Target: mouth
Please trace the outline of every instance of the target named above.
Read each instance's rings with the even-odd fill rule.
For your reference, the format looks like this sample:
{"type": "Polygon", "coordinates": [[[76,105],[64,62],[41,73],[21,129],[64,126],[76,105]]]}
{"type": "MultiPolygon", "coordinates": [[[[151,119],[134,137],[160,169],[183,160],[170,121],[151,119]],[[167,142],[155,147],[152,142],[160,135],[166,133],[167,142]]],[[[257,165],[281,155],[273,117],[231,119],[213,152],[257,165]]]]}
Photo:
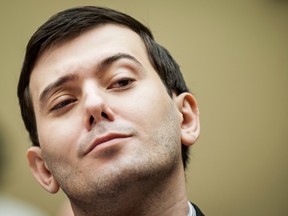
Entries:
{"type": "Polygon", "coordinates": [[[101,145],[101,146],[103,145],[116,144],[125,139],[130,137],[132,136],[125,134],[113,133],[109,133],[104,135],[96,137],[92,142],[87,148],[84,152],[84,155],[86,155],[90,153],[92,151],[97,147],[101,145]]]}

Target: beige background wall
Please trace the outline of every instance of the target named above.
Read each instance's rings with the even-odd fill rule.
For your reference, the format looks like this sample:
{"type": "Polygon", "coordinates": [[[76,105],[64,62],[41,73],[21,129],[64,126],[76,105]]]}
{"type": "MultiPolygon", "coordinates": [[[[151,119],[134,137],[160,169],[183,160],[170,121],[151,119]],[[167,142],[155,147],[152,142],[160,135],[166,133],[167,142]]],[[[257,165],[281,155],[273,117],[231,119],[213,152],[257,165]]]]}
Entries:
{"type": "Polygon", "coordinates": [[[287,1],[260,0],[256,1],[198,1],[194,0],[170,1],[111,1],[75,1],[71,0],[51,1],[25,0],[27,1],[2,1],[0,5],[0,24],[1,28],[0,41],[0,100],[0,127],[7,145],[7,155],[9,159],[6,164],[6,172],[1,174],[7,180],[3,190],[11,195],[32,203],[53,215],[64,198],[63,194],[51,195],[44,191],[31,175],[25,158],[25,152],[30,144],[20,116],[16,94],[16,86],[27,41],[36,28],[54,13],[69,7],[81,5],[98,5],[111,7],[130,14],[148,25],[154,33],[157,40],[169,49],[181,65],[184,75],[200,106],[202,133],[200,139],[192,149],[191,160],[187,177],[189,198],[195,202],[209,215],[217,216],[244,215],[287,215],[288,207],[288,154],[288,91],[288,9],[287,1]]]}

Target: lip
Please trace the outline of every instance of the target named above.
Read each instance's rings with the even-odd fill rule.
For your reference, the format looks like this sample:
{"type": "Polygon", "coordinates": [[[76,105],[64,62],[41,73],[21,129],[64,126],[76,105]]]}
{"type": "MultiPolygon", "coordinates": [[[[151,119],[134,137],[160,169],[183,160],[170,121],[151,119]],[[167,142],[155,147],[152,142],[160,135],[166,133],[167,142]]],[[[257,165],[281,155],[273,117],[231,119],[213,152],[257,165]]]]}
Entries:
{"type": "Polygon", "coordinates": [[[132,136],[125,134],[113,133],[109,133],[104,135],[96,137],[92,142],[87,148],[84,152],[84,155],[86,155],[90,153],[96,147],[117,139],[123,139],[131,137],[132,136]]]}

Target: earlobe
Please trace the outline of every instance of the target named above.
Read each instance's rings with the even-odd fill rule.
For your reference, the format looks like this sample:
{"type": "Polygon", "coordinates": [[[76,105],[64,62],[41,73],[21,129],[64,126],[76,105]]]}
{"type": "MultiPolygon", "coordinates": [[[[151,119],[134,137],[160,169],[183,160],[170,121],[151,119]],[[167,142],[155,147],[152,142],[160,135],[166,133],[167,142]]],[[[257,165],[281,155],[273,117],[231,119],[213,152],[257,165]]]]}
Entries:
{"type": "Polygon", "coordinates": [[[27,153],[27,157],[29,164],[31,170],[33,175],[36,179],[41,185],[44,189],[51,193],[57,193],[59,189],[59,185],[58,184],[49,170],[44,160],[42,155],[42,151],[40,147],[33,146],[28,149],[27,153]]]}
{"type": "Polygon", "coordinates": [[[199,112],[197,104],[195,99],[191,93],[185,92],[177,96],[176,100],[177,104],[179,110],[182,115],[181,130],[181,141],[183,145],[189,146],[195,143],[198,138],[200,134],[200,125],[199,112]]]}

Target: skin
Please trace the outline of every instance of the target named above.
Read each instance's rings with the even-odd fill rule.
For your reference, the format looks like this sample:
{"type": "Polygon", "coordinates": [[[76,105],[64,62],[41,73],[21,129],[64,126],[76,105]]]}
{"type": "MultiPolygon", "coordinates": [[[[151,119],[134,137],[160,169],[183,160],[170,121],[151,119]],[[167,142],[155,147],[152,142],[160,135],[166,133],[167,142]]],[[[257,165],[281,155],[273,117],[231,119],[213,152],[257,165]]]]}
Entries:
{"type": "Polygon", "coordinates": [[[38,134],[41,147],[31,147],[28,151],[27,155],[32,172],[41,185],[49,192],[56,193],[61,187],[70,200],[75,215],[187,215],[187,202],[184,172],[181,156],[181,142],[189,146],[195,142],[200,134],[198,109],[194,97],[189,93],[184,93],[177,96],[170,97],[158,75],[149,62],[144,43],[138,35],[127,28],[117,25],[107,24],[88,31],[75,38],[60,45],[52,47],[44,52],[39,58],[32,72],[29,86],[35,112],[38,134]]]}

